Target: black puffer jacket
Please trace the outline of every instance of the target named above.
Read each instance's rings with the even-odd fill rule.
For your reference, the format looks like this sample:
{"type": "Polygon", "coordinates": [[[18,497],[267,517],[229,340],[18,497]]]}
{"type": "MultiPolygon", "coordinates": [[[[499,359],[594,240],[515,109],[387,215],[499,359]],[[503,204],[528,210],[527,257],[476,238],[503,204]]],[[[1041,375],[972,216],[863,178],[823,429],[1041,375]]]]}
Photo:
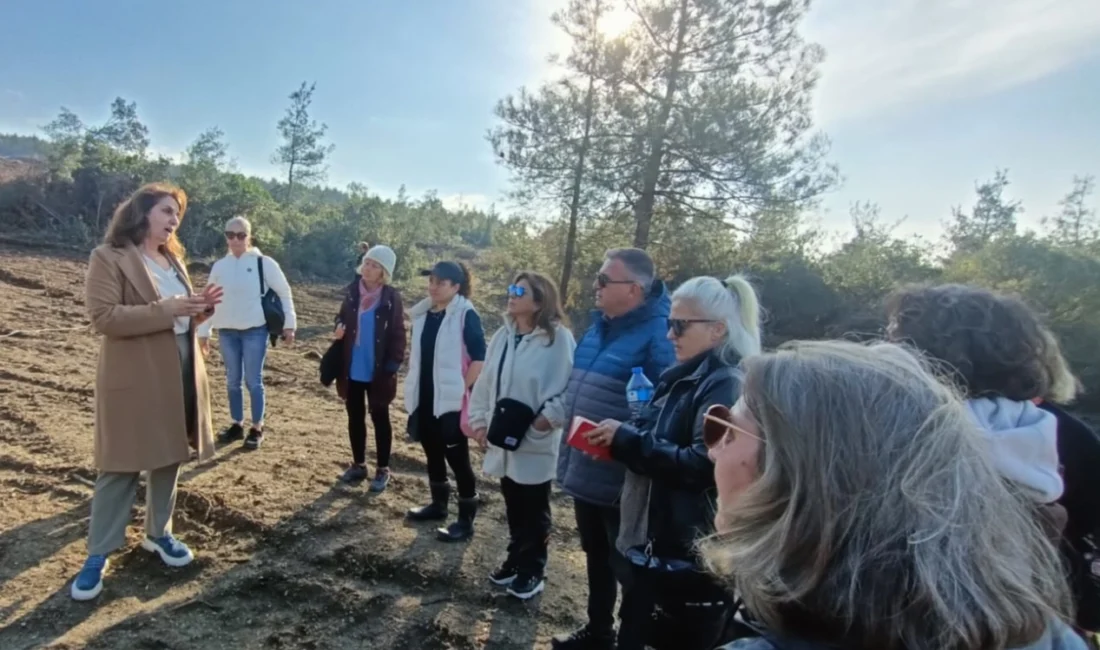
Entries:
{"type": "Polygon", "coordinates": [[[632,423],[622,423],[615,434],[611,448],[612,457],[637,474],[648,477],[652,480],[648,511],[648,533],[654,556],[694,561],[694,544],[700,537],[712,532],[715,509],[714,467],[708,457],[702,434],[703,417],[707,409],[714,404],[732,406],[741,393],[741,373],[737,367],[723,361],[713,350],[671,368],[662,375],[650,403],[632,423]]]}

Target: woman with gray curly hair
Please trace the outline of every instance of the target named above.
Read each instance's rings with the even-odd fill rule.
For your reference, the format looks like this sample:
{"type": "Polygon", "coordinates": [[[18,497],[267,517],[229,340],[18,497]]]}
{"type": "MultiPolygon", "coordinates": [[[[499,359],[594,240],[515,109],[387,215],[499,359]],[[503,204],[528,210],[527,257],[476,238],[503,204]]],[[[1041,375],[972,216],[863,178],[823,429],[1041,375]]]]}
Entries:
{"type": "Polygon", "coordinates": [[[1084,650],[1086,644],[1063,622],[1071,607],[1058,555],[1023,502],[999,476],[982,435],[959,395],[907,349],[887,342],[867,346],[843,342],[803,343],[744,360],[743,394],[732,410],[712,407],[706,436],[718,491],[717,534],[701,545],[708,567],[742,597],[753,634],[726,645],[726,650],[770,650],[782,648],[874,648],[878,650],[1084,650]]]}

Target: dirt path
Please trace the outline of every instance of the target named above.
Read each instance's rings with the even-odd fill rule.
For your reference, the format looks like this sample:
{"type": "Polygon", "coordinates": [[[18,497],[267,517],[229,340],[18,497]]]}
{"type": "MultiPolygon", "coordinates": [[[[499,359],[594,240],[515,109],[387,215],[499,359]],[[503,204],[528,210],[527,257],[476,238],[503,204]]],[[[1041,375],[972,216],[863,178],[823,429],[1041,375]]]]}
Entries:
{"type": "MultiPolygon", "coordinates": [[[[83,561],[92,483],[92,396],[98,341],[84,325],[83,286],[85,259],[0,246],[0,527],[0,649],[61,648],[231,649],[266,648],[524,649],[548,647],[548,636],[578,624],[584,610],[584,568],[568,500],[557,495],[547,593],[525,604],[507,598],[484,579],[501,558],[507,540],[503,504],[495,483],[482,480],[483,508],[472,544],[442,545],[431,536],[435,526],[407,524],[402,514],[428,494],[423,454],[398,432],[394,447],[395,479],[380,497],[335,481],[349,457],[342,402],[317,382],[317,355],[335,302],[333,286],[296,287],[301,342],[293,349],[277,348],[269,354],[265,378],[269,400],[268,439],[259,453],[223,448],[213,462],[183,468],[175,530],[195,551],[199,558],[186,569],[169,570],[140,549],[141,495],[126,549],[113,557],[104,592],[94,603],[75,603],[68,598],[69,582],[83,561]]],[[[215,352],[210,365],[216,423],[225,420],[224,370],[215,352]]],[[[403,432],[404,413],[394,404],[395,430],[403,432]]]]}

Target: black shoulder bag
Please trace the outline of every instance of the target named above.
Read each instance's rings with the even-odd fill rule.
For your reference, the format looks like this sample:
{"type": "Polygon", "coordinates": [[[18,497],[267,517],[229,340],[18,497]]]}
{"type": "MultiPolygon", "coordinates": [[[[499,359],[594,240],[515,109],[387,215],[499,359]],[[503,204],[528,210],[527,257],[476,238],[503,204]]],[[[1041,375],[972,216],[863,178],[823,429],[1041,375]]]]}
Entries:
{"type": "Polygon", "coordinates": [[[277,340],[281,335],[285,325],[285,312],[281,300],[274,290],[266,286],[264,278],[264,256],[260,255],[258,262],[258,273],[261,291],[261,302],[266,324],[272,347],[274,347],[277,340]]]}
{"type": "Polygon", "coordinates": [[[537,412],[525,403],[511,398],[500,398],[502,377],[504,362],[507,356],[508,342],[506,339],[498,370],[496,381],[496,394],[498,399],[491,417],[487,433],[487,442],[508,451],[514,451],[519,447],[537,416],[537,412]]]}

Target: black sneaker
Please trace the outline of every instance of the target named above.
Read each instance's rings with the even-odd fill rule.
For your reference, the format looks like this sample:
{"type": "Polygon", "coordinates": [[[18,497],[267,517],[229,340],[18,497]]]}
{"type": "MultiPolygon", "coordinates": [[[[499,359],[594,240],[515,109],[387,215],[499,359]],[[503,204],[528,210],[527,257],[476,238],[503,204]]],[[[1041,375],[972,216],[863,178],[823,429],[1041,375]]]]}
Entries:
{"type": "Polygon", "coordinates": [[[249,449],[257,449],[263,444],[264,434],[262,430],[253,427],[250,428],[247,436],[244,442],[244,446],[249,449]]]}
{"type": "Polygon", "coordinates": [[[244,438],[244,432],[243,427],[239,424],[234,423],[219,433],[217,437],[218,444],[226,444],[241,440],[244,438]]]}
{"type": "Polygon", "coordinates": [[[489,580],[494,584],[500,586],[510,586],[515,579],[518,572],[506,562],[489,574],[489,580]]]}
{"type": "Polygon", "coordinates": [[[551,641],[551,647],[555,650],[613,650],[615,646],[615,635],[611,629],[604,632],[595,632],[586,626],[571,633],[555,636],[551,641]]]}
{"type": "Polygon", "coordinates": [[[367,478],[367,470],[365,466],[356,464],[353,463],[343,474],[340,480],[345,483],[350,484],[358,484],[367,478]]]}
{"type": "Polygon", "coordinates": [[[518,574],[507,588],[507,593],[521,600],[527,600],[542,592],[545,586],[545,579],[541,577],[527,574],[518,574]]]}

